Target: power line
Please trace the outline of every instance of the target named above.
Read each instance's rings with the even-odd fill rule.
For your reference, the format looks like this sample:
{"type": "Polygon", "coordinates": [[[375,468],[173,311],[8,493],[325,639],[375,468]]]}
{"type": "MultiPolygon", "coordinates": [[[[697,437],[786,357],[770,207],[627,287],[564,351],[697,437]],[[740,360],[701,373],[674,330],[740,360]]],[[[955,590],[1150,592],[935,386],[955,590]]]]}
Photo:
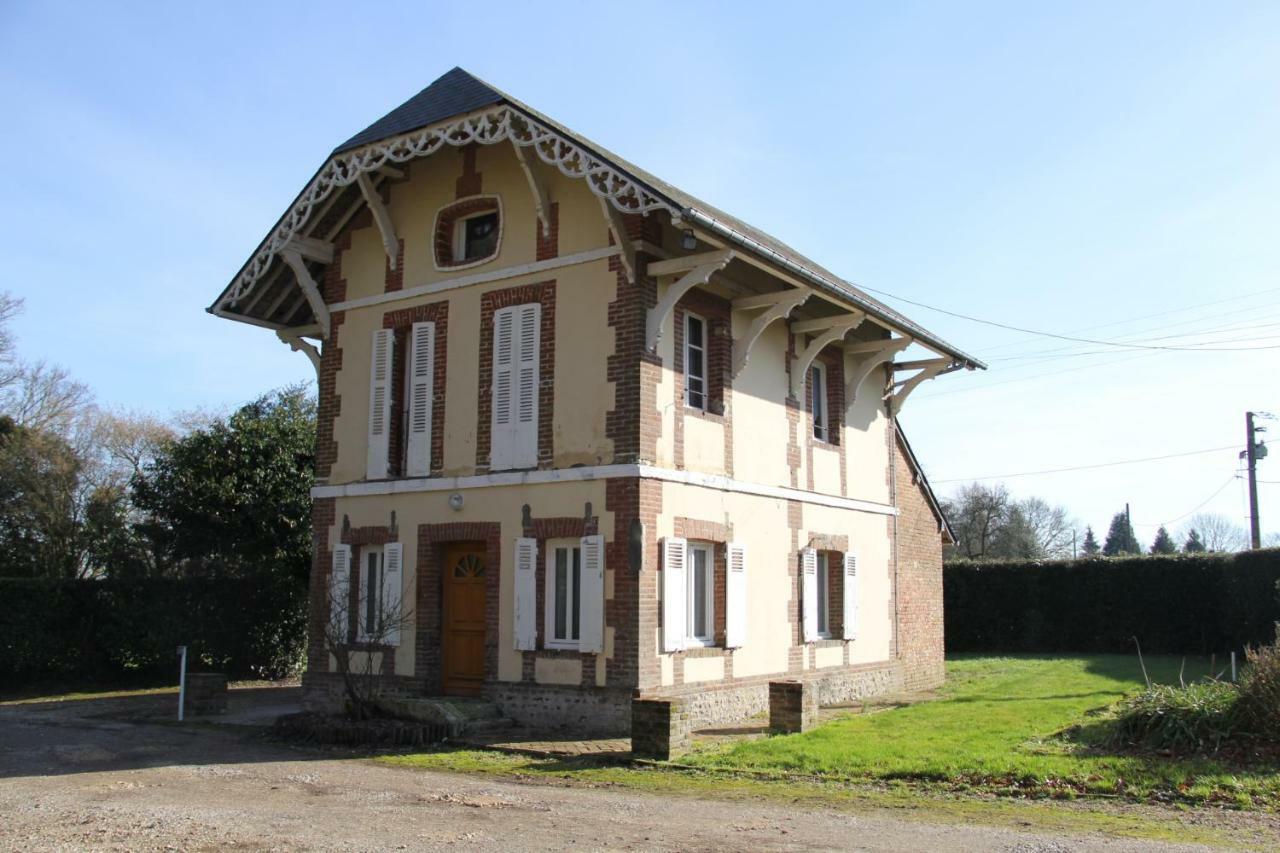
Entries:
{"type": "Polygon", "coordinates": [[[1213,500],[1233,482],[1240,479],[1238,470],[1224,483],[1219,487],[1207,498],[1192,509],[1178,516],[1155,524],[1147,523],[1132,522],[1134,526],[1153,527],[1167,526],[1183,519],[1197,512],[1213,500]]]}
{"type": "Polygon", "coordinates": [[[932,480],[934,484],[957,482],[969,482],[998,479],[1007,479],[1017,477],[1085,470],[1156,461],[1237,449],[1237,445],[1227,446],[1149,457],[1116,461],[1086,465],[988,476],[932,480]]]}
{"type": "Polygon", "coordinates": [[[1162,351],[1231,352],[1273,349],[1280,349],[1280,345],[1262,347],[1205,349],[1198,347],[1184,347],[1165,345],[1147,345],[1078,337],[1031,329],[998,322],[944,309],[874,288],[863,286],[863,289],[909,304],[946,315],[985,325],[1026,334],[1073,342],[1129,349],[1162,350],[1162,351]]]}
{"type": "MultiPolygon", "coordinates": [[[[1073,332],[1082,332],[1139,322],[1162,317],[1211,306],[1273,293],[1280,292],[1280,287],[1266,289],[1196,304],[1151,314],[1084,327],[1073,330],[1073,332]]],[[[988,352],[1022,344],[1026,341],[1014,341],[998,345],[979,351],[988,352]]],[[[1251,310],[1256,310],[1257,306],[1249,308],[1240,309],[1212,316],[1219,317],[1251,310]]],[[[1204,318],[1194,318],[1198,320],[1204,318]]]]}

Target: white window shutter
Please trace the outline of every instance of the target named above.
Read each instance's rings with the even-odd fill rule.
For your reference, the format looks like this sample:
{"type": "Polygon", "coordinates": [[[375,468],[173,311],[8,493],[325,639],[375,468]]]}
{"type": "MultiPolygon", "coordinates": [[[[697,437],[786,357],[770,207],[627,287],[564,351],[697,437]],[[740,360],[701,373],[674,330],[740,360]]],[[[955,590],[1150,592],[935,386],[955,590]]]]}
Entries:
{"type": "Polygon", "coordinates": [[[389,543],[384,546],[383,571],[380,581],[381,607],[380,613],[385,629],[383,638],[385,643],[394,646],[399,646],[401,623],[404,617],[402,582],[403,577],[402,564],[403,547],[401,543],[389,543]]]}
{"type": "Polygon", "coordinates": [[[406,475],[411,476],[430,476],[431,454],[435,334],[435,324],[431,322],[414,323],[410,332],[407,447],[406,452],[406,475]]]}
{"type": "Polygon", "coordinates": [[[517,336],[518,359],[516,365],[515,406],[515,418],[513,442],[513,468],[529,468],[537,466],[538,411],[540,380],[540,320],[541,306],[538,302],[519,306],[517,336]]]}
{"type": "Polygon", "coordinates": [[[515,322],[515,308],[503,308],[494,313],[492,396],[492,405],[490,443],[490,469],[503,470],[513,467],[514,408],[513,389],[515,360],[517,356],[514,330],[515,322]]]}
{"type": "Polygon", "coordinates": [[[727,544],[726,575],[726,622],[725,646],[729,648],[739,648],[745,645],[747,624],[746,603],[746,547],[744,543],[731,542],[727,544]]]}
{"type": "Polygon", "coordinates": [[[391,379],[394,341],[392,329],[379,329],[374,332],[372,346],[368,435],[367,479],[385,479],[389,473],[389,444],[391,413],[391,379]]]}
{"type": "Polygon", "coordinates": [[[330,629],[336,633],[338,642],[346,643],[349,634],[349,602],[351,549],[349,545],[338,544],[333,547],[332,567],[329,586],[330,616],[330,629]]]}
{"type": "Polygon", "coordinates": [[[817,557],[815,549],[806,548],[801,550],[801,561],[802,615],[803,637],[804,642],[812,642],[819,639],[817,612],[817,582],[818,578],[817,567],[817,557]]]}
{"type": "Polygon", "coordinates": [[[604,537],[600,535],[583,536],[580,541],[581,556],[580,595],[578,603],[580,618],[579,651],[598,653],[604,650],[604,537]]]}
{"type": "Polygon", "coordinates": [[[536,650],[537,635],[536,618],[536,582],[537,540],[530,538],[516,538],[514,560],[515,568],[515,649],[520,650],[536,650]]]}
{"type": "Polygon", "coordinates": [[[687,542],[684,538],[667,537],[663,542],[663,602],[662,606],[663,620],[663,651],[670,652],[684,649],[686,634],[686,613],[688,589],[686,580],[687,542]]]}
{"type": "Polygon", "coordinates": [[[843,639],[851,640],[856,638],[858,598],[857,593],[857,557],[850,553],[845,553],[843,560],[843,639]]]}

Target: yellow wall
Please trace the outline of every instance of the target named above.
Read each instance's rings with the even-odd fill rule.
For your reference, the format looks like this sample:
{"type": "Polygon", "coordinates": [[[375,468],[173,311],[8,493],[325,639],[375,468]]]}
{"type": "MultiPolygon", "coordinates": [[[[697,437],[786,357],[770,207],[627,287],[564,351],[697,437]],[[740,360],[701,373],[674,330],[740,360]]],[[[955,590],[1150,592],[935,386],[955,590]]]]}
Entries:
{"type": "MultiPolygon", "coordinates": [[[[556,284],[556,340],[553,436],[554,467],[612,462],[612,441],[605,436],[605,415],[614,405],[613,384],[606,379],[607,359],[613,352],[613,338],[608,323],[608,304],[616,298],[616,275],[608,269],[607,258],[546,271],[349,309],[339,333],[344,358],[335,385],[343,405],[334,427],[339,456],[327,482],[341,484],[366,478],[369,377],[373,331],[381,328],[383,313],[444,300],[449,304],[445,398],[444,474],[454,476],[472,474],[476,469],[481,295],[486,292],[554,280],[556,284]]],[[[431,252],[436,211],[454,202],[454,181],[460,170],[460,155],[452,149],[413,164],[409,181],[393,186],[389,208],[398,235],[405,240],[404,289],[535,262],[536,217],[530,189],[508,146],[479,149],[476,166],[483,176],[483,194],[501,196],[503,212],[500,254],[492,261],[460,271],[437,271],[431,252]]],[[[608,246],[607,228],[597,199],[580,181],[572,181],[544,169],[553,199],[560,205],[559,257],[608,246]]],[[[347,280],[347,301],[384,294],[385,256],[379,232],[372,226],[353,232],[350,250],[341,255],[341,275],[347,280]]]]}
{"type": "MultiPolygon", "coordinates": [[[[514,650],[514,593],[513,570],[514,540],[523,534],[522,505],[529,504],[535,516],[582,517],[585,503],[590,501],[608,543],[615,525],[612,514],[605,511],[605,481],[585,481],[524,486],[490,487],[462,490],[464,505],[460,511],[448,507],[449,491],[395,495],[337,498],[335,524],[328,530],[329,543],[338,543],[344,514],[353,527],[389,525],[394,510],[403,549],[403,602],[415,602],[418,567],[418,525],[460,522],[500,523],[501,533],[499,600],[499,680],[518,681],[521,676],[521,653],[514,650]]],[[[395,673],[401,676],[414,674],[414,643],[417,621],[423,614],[414,613],[410,624],[404,627],[395,659],[395,673]]],[[[537,663],[538,681],[546,683],[566,683],[573,663],[577,668],[573,683],[577,683],[581,673],[580,661],[549,661],[537,663]]],[[[606,566],[605,599],[612,598],[613,568],[606,566]]],[[[601,658],[613,657],[612,632],[607,632],[605,653],[601,658]]]]}
{"type": "MultiPolygon", "coordinates": [[[[789,614],[796,592],[793,574],[795,557],[787,517],[787,502],[780,500],[666,482],[662,489],[662,510],[656,522],[658,539],[675,535],[674,518],[685,517],[729,525],[731,540],[745,544],[747,553],[747,638],[743,647],[733,652],[733,673],[736,678],[786,673],[793,632],[789,614]]],[[[803,509],[799,545],[804,548],[812,535],[846,535],[858,560],[860,603],[858,637],[849,644],[852,663],[889,661],[893,625],[890,617],[891,565],[886,515],[805,505],[803,509]]],[[[692,657],[684,660],[685,682],[723,679],[721,660],[692,657]]],[[[815,650],[819,667],[841,662],[832,655],[843,657],[842,650],[815,650]]],[[[665,684],[670,684],[667,663],[662,669],[665,684]]],[[[661,649],[660,629],[653,646],[661,649]]],[[[833,609],[841,603],[832,601],[833,609]]]]}

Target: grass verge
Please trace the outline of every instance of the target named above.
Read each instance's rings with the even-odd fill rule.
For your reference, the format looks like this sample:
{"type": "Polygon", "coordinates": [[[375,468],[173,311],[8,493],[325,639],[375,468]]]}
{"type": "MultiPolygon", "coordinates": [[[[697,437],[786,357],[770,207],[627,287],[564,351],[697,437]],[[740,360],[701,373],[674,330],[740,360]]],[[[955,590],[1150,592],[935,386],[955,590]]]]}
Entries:
{"type": "Polygon", "coordinates": [[[1078,835],[1097,834],[1120,838],[1189,843],[1262,850],[1275,849],[1275,829],[1233,819],[1221,820],[1202,809],[1153,808],[1120,803],[1079,802],[1069,803],[999,798],[974,792],[963,794],[926,790],[902,782],[852,783],[823,779],[769,779],[716,770],[682,770],[659,766],[632,766],[589,758],[542,758],[490,751],[443,748],[419,753],[381,756],[373,760],[385,765],[429,771],[481,774],[512,781],[549,785],[623,789],[661,796],[694,796],[720,800],[754,800],[802,808],[833,808],[850,812],[881,811],[899,818],[936,823],[967,823],[1054,834],[1078,835]]]}
{"type": "MultiPolygon", "coordinates": [[[[685,763],[711,770],[768,772],[848,782],[902,782],[945,790],[1066,799],[1084,796],[1130,800],[1222,805],[1269,810],[1280,808],[1280,768],[1272,761],[1248,761],[1213,754],[1183,758],[1109,751],[1103,747],[1111,705],[1144,686],[1137,660],[1114,655],[1070,658],[962,658],[948,662],[948,682],[939,700],[881,713],[840,718],[807,733],[705,748],[684,759],[685,763]]],[[[1156,682],[1177,683],[1181,662],[1172,658],[1149,658],[1146,666],[1156,682]]],[[[1184,675],[1188,680],[1203,673],[1193,664],[1184,675]]]]}

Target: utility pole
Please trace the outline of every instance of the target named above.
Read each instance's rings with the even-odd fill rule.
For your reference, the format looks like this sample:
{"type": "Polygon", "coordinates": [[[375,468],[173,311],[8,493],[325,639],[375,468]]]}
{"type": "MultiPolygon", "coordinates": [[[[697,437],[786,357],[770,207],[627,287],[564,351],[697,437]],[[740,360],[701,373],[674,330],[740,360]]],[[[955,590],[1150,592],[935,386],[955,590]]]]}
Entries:
{"type": "Polygon", "coordinates": [[[1260,524],[1256,483],[1256,464],[1258,456],[1258,445],[1254,433],[1266,430],[1255,426],[1255,413],[1249,410],[1246,414],[1246,450],[1250,515],[1250,533],[1251,549],[1260,549],[1261,542],[1260,524]]]}

